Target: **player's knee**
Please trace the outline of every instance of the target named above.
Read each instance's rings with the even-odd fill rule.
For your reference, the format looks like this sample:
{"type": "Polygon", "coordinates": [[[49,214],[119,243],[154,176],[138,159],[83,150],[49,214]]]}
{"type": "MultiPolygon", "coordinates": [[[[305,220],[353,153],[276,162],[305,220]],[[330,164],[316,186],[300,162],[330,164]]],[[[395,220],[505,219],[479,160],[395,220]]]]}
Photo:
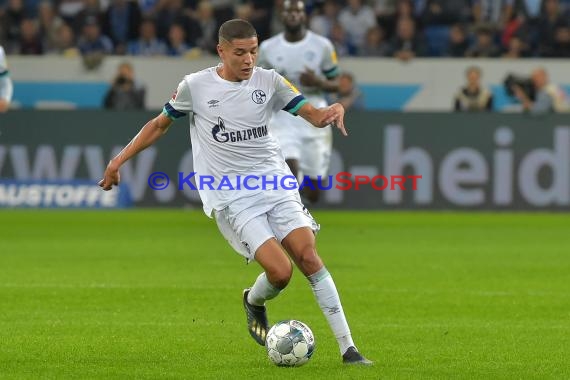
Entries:
{"type": "Polygon", "coordinates": [[[270,283],[275,287],[279,289],[283,289],[287,286],[290,281],[293,272],[291,263],[290,265],[275,269],[270,273],[267,274],[270,283]]]}
{"type": "Polygon", "coordinates": [[[297,257],[297,261],[299,268],[305,275],[309,275],[316,272],[323,266],[322,262],[316,251],[314,245],[307,245],[300,251],[297,257]]]}

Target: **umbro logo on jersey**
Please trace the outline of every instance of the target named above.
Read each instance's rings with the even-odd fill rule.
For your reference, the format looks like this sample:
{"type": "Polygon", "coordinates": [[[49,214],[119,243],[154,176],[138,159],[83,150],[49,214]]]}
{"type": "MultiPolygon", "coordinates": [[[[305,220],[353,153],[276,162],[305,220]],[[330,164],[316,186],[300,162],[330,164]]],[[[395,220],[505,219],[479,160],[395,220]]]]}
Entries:
{"type": "Polygon", "coordinates": [[[266,95],[263,90],[258,90],[260,89],[256,90],[252,93],[252,100],[257,104],[261,104],[265,103],[266,99],[266,95]]]}
{"type": "Polygon", "coordinates": [[[207,102],[207,103],[209,106],[209,108],[213,108],[219,106],[219,102],[221,101],[217,100],[214,99],[207,102]]]}

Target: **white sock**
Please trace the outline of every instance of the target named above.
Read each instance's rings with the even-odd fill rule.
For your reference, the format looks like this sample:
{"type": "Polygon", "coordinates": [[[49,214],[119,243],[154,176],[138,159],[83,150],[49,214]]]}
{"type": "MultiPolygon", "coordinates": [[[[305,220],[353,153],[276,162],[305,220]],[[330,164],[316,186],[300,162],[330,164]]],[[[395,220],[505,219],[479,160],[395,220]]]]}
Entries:
{"type": "Polygon", "coordinates": [[[341,355],[345,353],[350,346],[355,346],[351,334],[340,300],[336,287],[332,278],[327,269],[324,267],[317,272],[307,277],[311,287],[319,305],[327,320],[339,345],[341,355]]]}
{"type": "Polygon", "coordinates": [[[268,280],[266,276],[265,272],[262,272],[257,278],[248,295],[247,300],[249,304],[259,306],[263,306],[267,300],[273,299],[279,294],[281,290],[273,286],[268,280]]]}

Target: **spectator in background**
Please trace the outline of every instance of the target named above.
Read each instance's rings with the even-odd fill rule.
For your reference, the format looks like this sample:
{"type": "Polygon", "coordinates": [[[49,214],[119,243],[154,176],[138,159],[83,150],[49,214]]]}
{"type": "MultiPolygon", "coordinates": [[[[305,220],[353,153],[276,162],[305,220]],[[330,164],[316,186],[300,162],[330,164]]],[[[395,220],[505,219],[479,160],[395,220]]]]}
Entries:
{"type": "Polygon", "coordinates": [[[249,0],[245,1],[251,5],[251,12],[249,20],[256,30],[261,41],[271,37],[270,29],[271,21],[270,17],[273,13],[274,3],[272,0],[249,0]]]}
{"type": "Polygon", "coordinates": [[[60,0],[57,2],[58,6],[58,12],[59,16],[63,18],[66,23],[73,24],[74,19],[83,9],[85,5],[83,0],[60,0]]]}
{"type": "Polygon", "coordinates": [[[555,112],[568,112],[568,105],[564,91],[556,85],[549,83],[548,74],[544,68],[537,68],[532,72],[531,77],[536,92],[535,101],[531,100],[524,90],[518,85],[513,85],[513,92],[516,97],[522,104],[524,110],[536,114],[555,112]]]}
{"type": "Polygon", "coordinates": [[[339,13],[339,7],[337,1],[333,0],[326,0],[322,7],[322,12],[311,17],[309,25],[312,31],[325,37],[330,37],[333,25],[337,22],[337,18],[339,13]]]}
{"type": "Polygon", "coordinates": [[[137,2],[124,0],[111,0],[111,3],[107,9],[103,17],[103,30],[104,34],[110,37],[114,46],[114,53],[121,55],[126,54],[128,42],[137,39],[142,18],[142,14],[137,2]]]}
{"type": "Polygon", "coordinates": [[[343,72],[339,75],[338,82],[338,92],[329,94],[329,101],[331,104],[337,102],[343,105],[346,111],[353,110],[364,110],[364,98],[362,93],[356,85],[353,75],[348,72],[343,72]]]}
{"type": "Polygon", "coordinates": [[[186,12],[183,0],[163,0],[164,2],[162,7],[156,12],[155,22],[158,39],[166,41],[169,37],[169,33],[171,25],[176,24],[180,25],[183,28],[186,38],[192,37],[194,40],[199,34],[199,27],[189,16],[190,12],[186,12]]]}
{"type": "Polygon", "coordinates": [[[474,45],[467,50],[466,55],[467,57],[478,58],[483,58],[498,57],[500,54],[500,50],[494,42],[492,30],[488,27],[484,26],[480,26],[476,33],[476,39],[474,45]]]}
{"type": "Polygon", "coordinates": [[[371,28],[367,31],[364,44],[358,51],[358,56],[373,57],[382,57],[389,56],[390,52],[390,45],[386,42],[384,30],[380,26],[376,26],[371,28]]]}
{"type": "Polygon", "coordinates": [[[427,46],[425,41],[422,36],[418,35],[416,31],[415,22],[409,18],[402,18],[398,21],[396,34],[391,42],[391,49],[390,51],[392,56],[403,61],[408,61],[415,57],[421,57],[427,55],[427,46]]]}
{"type": "Polygon", "coordinates": [[[119,65],[118,70],[113,82],[104,99],[104,107],[107,109],[118,110],[145,109],[145,101],[146,91],[145,87],[135,81],[134,68],[129,62],[124,62],[119,65]]]}
{"type": "Polygon", "coordinates": [[[473,0],[472,10],[473,20],[476,26],[484,25],[488,26],[494,30],[501,30],[513,16],[513,4],[514,0],[473,0]]]}
{"type": "Polygon", "coordinates": [[[395,27],[395,21],[396,21],[402,18],[411,18],[418,23],[419,21],[418,17],[418,13],[421,14],[421,12],[417,12],[417,10],[415,7],[416,2],[411,0],[397,0],[396,9],[393,26],[395,27]]]}
{"type": "Polygon", "coordinates": [[[146,19],[141,22],[139,38],[135,41],[131,41],[128,45],[127,51],[129,55],[148,56],[167,55],[167,47],[165,43],[157,37],[155,22],[151,19],[146,19]]]}
{"type": "Polygon", "coordinates": [[[54,50],[58,43],[58,31],[64,23],[63,19],[58,16],[55,12],[52,3],[48,0],[43,0],[38,7],[38,15],[40,34],[45,52],[50,52],[54,50]]]}
{"type": "Polygon", "coordinates": [[[0,27],[4,30],[3,33],[5,37],[5,49],[8,54],[17,54],[19,51],[19,43],[21,31],[21,26],[22,22],[26,16],[24,8],[23,0],[8,0],[7,6],[6,6],[0,27]]]}
{"type": "Polygon", "coordinates": [[[493,97],[490,91],[481,85],[481,71],[479,67],[471,66],[466,71],[466,78],[467,82],[465,86],[460,88],[454,99],[454,107],[455,111],[466,112],[491,111],[493,108],[493,97]]]}
{"type": "Polygon", "coordinates": [[[356,48],[350,44],[346,33],[342,25],[337,21],[332,27],[331,32],[330,39],[333,44],[338,56],[342,57],[356,54],[356,48]]]}
{"type": "Polygon", "coordinates": [[[502,32],[501,37],[501,43],[503,48],[507,50],[510,45],[510,41],[513,37],[517,37],[524,42],[530,41],[531,27],[528,23],[528,21],[523,14],[518,14],[509,21],[505,26],[502,32]]]}
{"type": "Polygon", "coordinates": [[[468,21],[471,16],[470,5],[468,0],[427,0],[422,16],[424,26],[439,25],[446,25],[468,21]]]}
{"type": "Polygon", "coordinates": [[[274,6],[270,15],[269,14],[270,20],[270,32],[271,36],[275,35],[284,31],[284,26],[282,21],[281,14],[283,7],[284,0],[275,0],[274,6]]]}
{"type": "Polygon", "coordinates": [[[162,0],[136,0],[137,3],[143,17],[146,18],[151,18],[155,17],[158,10],[163,6],[164,6],[164,1],[162,0]]]}
{"type": "Polygon", "coordinates": [[[0,113],[6,112],[9,108],[13,93],[13,84],[10,77],[5,52],[2,46],[0,46],[0,113]]]}
{"type": "Polygon", "coordinates": [[[110,38],[101,33],[101,29],[96,18],[93,17],[86,19],[86,23],[83,27],[83,31],[78,41],[78,48],[83,58],[86,68],[91,69],[97,68],[101,63],[105,55],[109,55],[113,53],[113,44],[110,38]]]}
{"type": "Polygon", "coordinates": [[[371,7],[363,4],[362,0],[348,0],[346,8],[343,8],[339,14],[338,20],[345,30],[349,43],[353,46],[357,48],[361,47],[364,43],[364,40],[367,30],[377,24],[375,14],[371,7]]]}
{"type": "Polygon", "coordinates": [[[414,1],[410,0],[396,0],[395,7],[395,12],[393,17],[383,19],[381,24],[385,31],[387,40],[391,40],[397,32],[397,24],[400,19],[407,18],[414,20],[417,30],[421,29],[421,20],[417,16],[415,9],[414,1]]]}
{"type": "Polygon", "coordinates": [[[253,12],[253,8],[251,4],[247,2],[246,3],[236,4],[234,8],[234,13],[235,17],[239,19],[246,20],[250,22],[253,12]]]}
{"type": "Polygon", "coordinates": [[[77,34],[81,33],[82,28],[86,23],[87,19],[88,20],[96,19],[101,28],[103,29],[104,19],[99,0],[83,0],[83,7],[72,20],[74,21],[70,24],[73,28],[75,33],[77,34]]]}
{"type": "Polygon", "coordinates": [[[518,36],[519,35],[515,35],[510,38],[508,48],[502,56],[504,58],[515,59],[529,57],[529,47],[525,40],[518,36]]]}
{"type": "Polygon", "coordinates": [[[20,34],[19,47],[18,54],[23,55],[40,55],[44,53],[43,43],[39,33],[38,23],[36,19],[26,18],[22,21],[20,28],[20,34]]]}
{"type": "MultiPolygon", "coordinates": [[[[228,0],[202,0],[197,4],[204,2],[209,4],[212,10],[216,24],[216,26],[221,25],[225,21],[232,18],[234,15],[234,8],[236,4],[242,1],[228,0]]],[[[217,37],[217,29],[215,33],[217,37]]],[[[200,6],[198,4],[197,9],[200,6]]]]}
{"type": "Polygon", "coordinates": [[[384,25],[393,24],[393,20],[396,14],[396,6],[397,0],[373,0],[373,6],[377,20],[378,25],[384,25]]]}
{"type": "Polygon", "coordinates": [[[552,53],[550,56],[554,58],[570,58],[570,20],[565,20],[559,24],[555,30],[554,44],[552,53]]]}
{"type": "Polygon", "coordinates": [[[169,31],[168,36],[168,55],[173,56],[180,56],[184,57],[190,52],[191,48],[186,42],[186,34],[182,25],[178,24],[172,24],[169,31]]]}
{"type": "Polygon", "coordinates": [[[49,53],[58,54],[67,57],[77,57],[80,53],[76,45],[75,36],[72,28],[68,24],[63,23],[57,30],[57,38],[55,44],[49,52],[49,53]]]}
{"type": "Polygon", "coordinates": [[[467,37],[465,29],[461,24],[455,24],[450,27],[449,33],[449,39],[447,49],[447,56],[457,58],[461,57],[465,57],[467,51],[469,47],[469,43],[467,37]]]}
{"type": "Polygon", "coordinates": [[[522,16],[532,25],[536,24],[540,16],[542,4],[543,0],[512,0],[513,4],[513,10],[514,16],[522,16]]]}
{"type": "Polygon", "coordinates": [[[552,42],[550,47],[547,46],[543,48],[541,53],[543,57],[560,58],[570,58],[570,20],[560,20],[558,24],[554,30],[554,39],[552,42]]]}
{"type": "Polygon", "coordinates": [[[538,32],[538,54],[541,56],[550,56],[554,50],[555,36],[557,27],[564,22],[564,17],[560,5],[559,0],[545,0],[542,14],[538,22],[537,30],[538,32]]]}
{"type": "Polygon", "coordinates": [[[199,47],[203,50],[212,54],[217,54],[216,48],[217,44],[218,23],[215,17],[214,8],[210,2],[202,0],[198,4],[195,16],[195,21],[199,24],[200,35],[196,40],[195,45],[199,47]]]}

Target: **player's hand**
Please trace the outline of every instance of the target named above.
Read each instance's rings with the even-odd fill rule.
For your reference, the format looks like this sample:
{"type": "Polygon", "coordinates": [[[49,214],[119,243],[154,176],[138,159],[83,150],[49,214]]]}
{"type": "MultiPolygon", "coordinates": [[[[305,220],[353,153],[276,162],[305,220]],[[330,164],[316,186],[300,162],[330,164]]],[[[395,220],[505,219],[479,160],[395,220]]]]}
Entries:
{"type": "Polygon", "coordinates": [[[339,103],[335,103],[327,108],[327,109],[324,121],[325,125],[330,124],[339,129],[344,136],[348,136],[347,130],[344,125],[344,117],[345,111],[343,106],[339,103]]]}
{"type": "Polygon", "coordinates": [[[320,79],[313,70],[307,68],[306,67],[304,72],[300,74],[300,82],[303,86],[314,87],[320,87],[320,79]]]}
{"type": "Polygon", "coordinates": [[[111,190],[113,186],[118,186],[120,180],[120,176],[118,168],[110,162],[107,167],[104,173],[103,178],[97,183],[101,188],[106,191],[111,190]]]}

